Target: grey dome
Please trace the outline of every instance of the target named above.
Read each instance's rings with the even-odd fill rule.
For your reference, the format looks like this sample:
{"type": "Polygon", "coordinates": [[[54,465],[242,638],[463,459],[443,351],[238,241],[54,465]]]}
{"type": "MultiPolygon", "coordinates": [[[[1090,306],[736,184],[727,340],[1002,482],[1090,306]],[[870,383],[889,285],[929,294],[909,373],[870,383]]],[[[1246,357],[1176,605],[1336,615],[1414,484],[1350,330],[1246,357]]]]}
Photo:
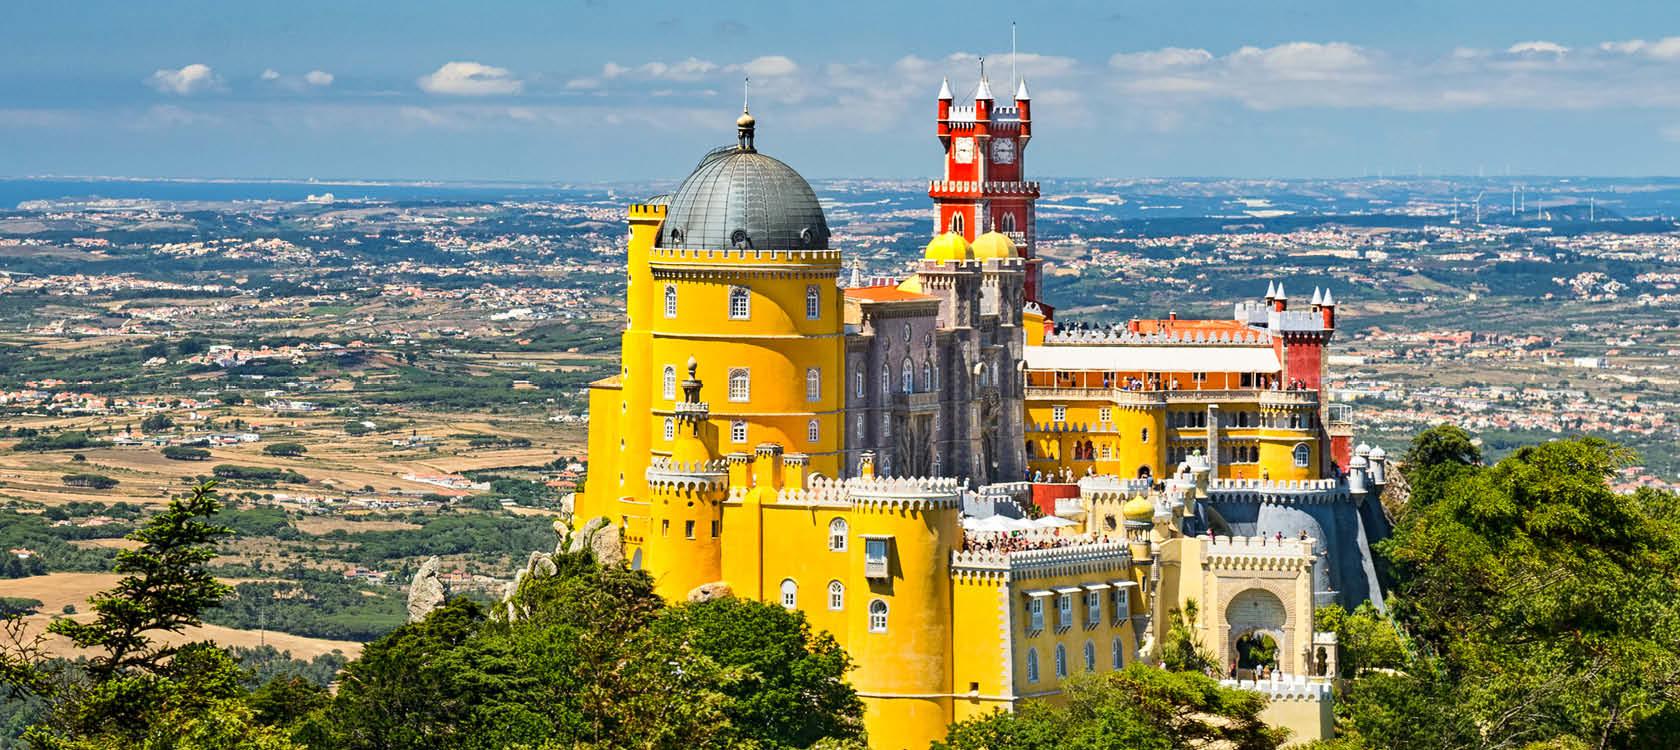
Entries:
{"type": "Polygon", "coordinates": [[[794,169],[774,158],[754,151],[748,139],[743,144],[710,151],[670,197],[667,216],[657,243],[660,247],[707,249],[809,250],[828,248],[829,231],[820,205],[810,185],[794,169]]]}

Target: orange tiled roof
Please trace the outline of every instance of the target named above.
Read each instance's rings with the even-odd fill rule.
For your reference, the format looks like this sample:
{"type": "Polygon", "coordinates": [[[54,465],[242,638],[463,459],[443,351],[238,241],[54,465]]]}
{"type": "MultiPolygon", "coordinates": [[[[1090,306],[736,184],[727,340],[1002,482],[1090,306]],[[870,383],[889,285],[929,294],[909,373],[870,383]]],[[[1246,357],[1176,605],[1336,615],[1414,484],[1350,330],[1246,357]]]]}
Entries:
{"type": "Polygon", "coordinates": [[[935,296],[906,291],[894,286],[881,285],[846,289],[845,294],[847,298],[871,302],[929,301],[938,300],[935,296]]]}

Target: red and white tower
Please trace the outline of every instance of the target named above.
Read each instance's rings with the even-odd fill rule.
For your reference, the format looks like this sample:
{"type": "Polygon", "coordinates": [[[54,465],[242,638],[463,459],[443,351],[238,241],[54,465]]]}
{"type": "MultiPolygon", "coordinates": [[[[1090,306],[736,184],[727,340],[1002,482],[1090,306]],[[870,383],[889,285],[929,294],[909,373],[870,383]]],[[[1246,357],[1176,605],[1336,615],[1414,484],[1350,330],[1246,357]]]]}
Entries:
{"type": "Polygon", "coordinates": [[[1040,299],[1040,262],[1035,253],[1035,203],[1039,195],[1039,183],[1024,180],[1024,152],[1032,133],[1029,95],[1025,80],[1019,82],[1012,106],[996,106],[983,66],[972,106],[955,106],[948,80],[942,83],[937,102],[937,135],[945,151],[943,178],[931,182],[929,194],[935,203],[936,233],[954,231],[971,241],[988,230],[1008,234],[1026,262],[1024,298],[1041,306],[1048,317],[1052,309],[1040,299]]]}

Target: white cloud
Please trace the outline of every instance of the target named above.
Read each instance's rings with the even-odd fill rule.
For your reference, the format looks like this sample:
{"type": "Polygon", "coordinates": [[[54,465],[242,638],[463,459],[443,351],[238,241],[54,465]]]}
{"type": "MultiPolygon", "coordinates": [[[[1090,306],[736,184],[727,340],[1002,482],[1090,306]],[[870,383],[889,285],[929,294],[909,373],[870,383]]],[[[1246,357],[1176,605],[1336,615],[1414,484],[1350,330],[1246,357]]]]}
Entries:
{"type": "Polygon", "coordinates": [[[652,61],[632,67],[610,62],[603,65],[600,78],[610,80],[621,78],[692,82],[700,80],[720,68],[716,63],[693,57],[673,63],[667,63],[660,61],[652,61]]]}
{"type": "Polygon", "coordinates": [[[434,94],[471,96],[500,95],[514,95],[522,92],[524,84],[506,69],[469,61],[447,62],[436,71],[420,78],[417,83],[423,91],[434,94]]]}
{"type": "Polygon", "coordinates": [[[1156,50],[1130,53],[1116,53],[1109,60],[1110,67],[1123,70],[1144,71],[1158,71],[1175,68],[1198,66],[1204,65],[1214,60],[1213,54],[1204,49],[1193,49],[1168,47],[1156,50]]]}
{"type": "Polygon", "coordinates": [[[741,71],[752,77],[766,78],[792,75],[798,72],[799,67],[793,60],[784,56],[775,55],[758,57],[740,66],[741,71]]]}
{"type": "Polygon", "coordinates": [[[263,71],[260,76],[260,79],[264,81],[273,81],[277,80],[282,76],[279,72],[271,68],[263,71]]]}
{"type": "Polygon", "coordinates": [[[334,74],[319,70],[312,70],[304,75],[304,81],[311,86],[324,87],[332,85],[335,79],[334,74]]]}
{"type": "Polygon", "coordinates": [[[1366,68],[1372,61],[1362,49],[1346,43],[1336,42],[1329,43],[1293,42],[1268,48],[1244,47],[1231,54],[1225,62],[1233,68],[1253,67],[1273,76],[1289,80],[1326,80],[1342,78],[1366,68]]]}
{"type": "Polygon", "coordinates": [[[1569,52],[1569,48],[1551,41],[1536,40],[1515,43],[1506,50],[1507,54],[1520,55],[1549,55],[1560,56],[1569,52]]]}
{"type": "Polygon", "coordinates": [[[147,81],[148,85],[160,92],[184,96],[209,91],[219,90],[222,86],[220,79],[208,65],[194,62],[179,69],[162,69],[155,71],[147,81]]]}
{"type": "Polygon", "coordinates": [[[1600,49],[1606,52],[1627,55],[1640,55],[1660,60],[1669,60],[1680,59],[1680,37],[1672,36],[1653,41],[1638,39],[1615,42],[1605,42],[1600,45],[1600,49]]]}

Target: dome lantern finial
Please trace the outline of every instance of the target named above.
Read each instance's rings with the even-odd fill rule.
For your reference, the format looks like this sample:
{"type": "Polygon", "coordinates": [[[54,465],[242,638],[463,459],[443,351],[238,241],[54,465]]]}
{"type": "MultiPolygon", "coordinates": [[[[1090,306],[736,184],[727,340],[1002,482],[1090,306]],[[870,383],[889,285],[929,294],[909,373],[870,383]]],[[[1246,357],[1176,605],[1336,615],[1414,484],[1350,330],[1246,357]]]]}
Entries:
{"type": "Polygon", "coordinates": [[[754,142],[756,120],[750,113],[748,103],[748,88],[750,84],[750,76],[743,80],[743,110],[737,121],[739,150],[749,152],[755,151],[754,142]]]}

